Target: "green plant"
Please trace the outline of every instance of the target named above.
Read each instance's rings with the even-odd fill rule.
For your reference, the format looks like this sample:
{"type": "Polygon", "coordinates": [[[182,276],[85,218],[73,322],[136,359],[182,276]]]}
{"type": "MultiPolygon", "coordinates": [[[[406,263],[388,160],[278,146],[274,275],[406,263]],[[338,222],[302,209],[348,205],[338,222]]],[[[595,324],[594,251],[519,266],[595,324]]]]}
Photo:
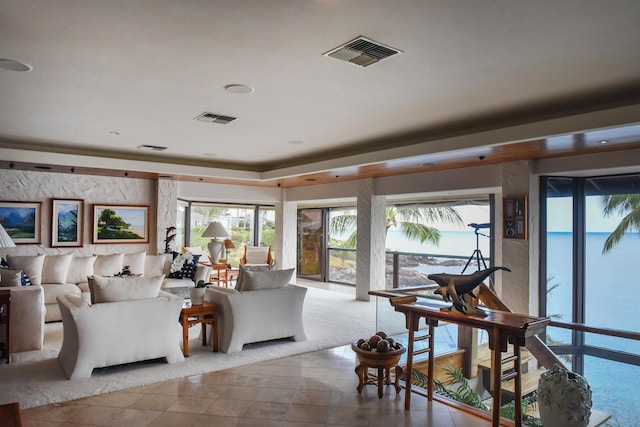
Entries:
{"type": "Polygon", "coordinates": [[[202,288],[206,287],[207,283],[203,280],[199,280],[196,284],[195,287],[198,288],[202,288]]]}

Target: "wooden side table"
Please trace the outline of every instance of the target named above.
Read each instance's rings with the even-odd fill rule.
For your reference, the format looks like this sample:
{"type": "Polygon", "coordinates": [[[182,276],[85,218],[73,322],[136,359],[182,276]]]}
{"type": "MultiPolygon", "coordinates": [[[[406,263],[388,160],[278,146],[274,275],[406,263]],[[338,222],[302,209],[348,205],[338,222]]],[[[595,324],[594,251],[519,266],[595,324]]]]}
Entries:
{"type": "Polygon", "coordinates": [[[4,346],[0,350],[0,360],[6,360],[7,365],[10,361],[10,306],[11,294],[10,290],[0,290],[0,325],[5,325],[5,339],[4,346]]]}
{"type": "Polygon", "coordinates": [[[360,394],[366,384],[373,384],[377,385],[379,398],[383,398],[383,384],[391,384],[390,374],[390,370],[394,368],[395,379],[393,384],[397,394],[401,389],[399,382],[404,370],[399,366],[399,362],[402,355],[406,350],[404,347],[384,353],[366,351],[358,348],[356,343],[351,344],[352,349],[357,355],[359,363],[356,367],[355,371],[359,379],[357,390],[360,394]],[[377,369],[377,375],[369,375],[369,368],[377,369]]]}
{"type": "Polygon", "coordinates": [[[207,346],[206,329],[206,324],[211,324],[213,329],[213,352],[218,352],[218,332],[217,309],[216,304],[205,302],[200,305],[193,305],[189,307],[182,308],[179,321],[182,325],[183,331],[183,353],[185,357],[189,357],[188,338],[188,328],[196,324],[202,324],[202,334],[203,346],[207,346]]]}

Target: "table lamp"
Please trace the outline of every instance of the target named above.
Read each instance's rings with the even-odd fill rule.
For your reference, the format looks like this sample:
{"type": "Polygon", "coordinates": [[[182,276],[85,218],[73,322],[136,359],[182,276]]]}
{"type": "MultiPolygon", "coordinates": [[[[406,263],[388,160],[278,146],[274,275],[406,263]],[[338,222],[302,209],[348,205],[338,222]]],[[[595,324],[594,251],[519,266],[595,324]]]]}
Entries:
{"type": "Polygon", "coordinates": [[[221,258],[225,247],[224,242],[218,238],[229,238],[230,236],[221,223],[213,221],[207,227],[201,237],[208,237],[212,238],[207,246],[209,251],[212,263],[216,263],[221,258]]]}
{"type": "Polygon", "coordinates": [[[232,240],[228,238],[224,240],[224,259],[227,260],[228,260],[228,250],[231,249],[235,248],[235,246],[232,241],[232,240]]]}

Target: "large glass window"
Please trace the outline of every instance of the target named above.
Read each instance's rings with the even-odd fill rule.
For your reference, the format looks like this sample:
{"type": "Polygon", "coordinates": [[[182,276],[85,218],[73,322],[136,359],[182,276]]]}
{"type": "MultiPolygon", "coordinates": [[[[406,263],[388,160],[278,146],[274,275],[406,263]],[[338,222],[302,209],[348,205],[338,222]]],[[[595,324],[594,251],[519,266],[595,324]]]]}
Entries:
{"type": "Polygon", "coordinates": [[[547,329],[546,340],[555,352],[566,358],[568,367],[585,377],[592,387],[594,408],[611,414],[615,425],[640,425],[640,407],[637,393],[624,385],[640,368],[640,341],[636,338],[640,327],[638,312],[640,294],[636,291],[638,279],[635,271],[640,250],[640,175],[585,178],[547,177],[542,178],[542,256],[540,292],[542,313],[557,322],[558,327],[547,329]],[[588,330],[561,323],[580,323],[588,330]]]}
{"type": "Polygon", "coordinates": [[[223,225],[229,236],[226,249],[226,259],[233,266],[237,266],[243,254],[243,248],[244,244],[253,245],[273,245],[275,233],[275,209],[270,206],[218,204],[212,203],[178,201],[178,233],[179,239],[176,240],[176,248],[187,247],[200,247],[207,257],[209,252],[207,246],[211,238],[202,236],[209,223],[216,221],[223,225]]]}

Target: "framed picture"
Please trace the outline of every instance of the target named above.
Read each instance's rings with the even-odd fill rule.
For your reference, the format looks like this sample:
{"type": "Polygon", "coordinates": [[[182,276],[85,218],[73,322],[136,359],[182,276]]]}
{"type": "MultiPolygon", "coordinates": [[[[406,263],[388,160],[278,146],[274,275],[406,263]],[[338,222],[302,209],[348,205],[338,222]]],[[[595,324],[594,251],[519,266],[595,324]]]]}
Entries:
{"type": "Polygon", "coordinates": [[[84,200],[74,199],[52,199],[52,206],[51,241],[51,247],[79,247],[83,246],[84,228],[84,200]]]}
{"type": "Polygon", "coordinates": [[[41,243],[41,202],[0,202],[0,222],[15,244],[37,244],[41,243]]]}
{"type": "Polygon", "coordinates": [[[93,210],[93,243],[97,244],[116,243],[148,243],[148,206],[124,205],[101,205],[95,204],[93,210]]]}

